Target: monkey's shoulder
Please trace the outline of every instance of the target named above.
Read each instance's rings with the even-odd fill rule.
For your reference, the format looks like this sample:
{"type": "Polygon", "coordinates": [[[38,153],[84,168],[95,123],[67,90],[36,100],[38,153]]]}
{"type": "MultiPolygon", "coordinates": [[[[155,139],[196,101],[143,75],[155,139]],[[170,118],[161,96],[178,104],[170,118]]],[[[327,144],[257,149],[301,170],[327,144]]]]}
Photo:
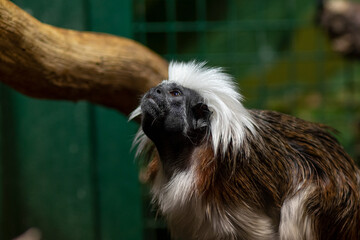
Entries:
{"type": "Polygon", "coordinates": [[[324,154],[328,155],[331,152],[333,156],[337,155],[346,156],[349,160],[349,157],[344,150],[335,136],[336,130],[326,125],[308,121],[292,116],[274,111],[262,110],[249,110],[257,127],[259,134],[267,144],[282,144],[296,150],[298,152],[305,154],[310,154],[321,156],[324,154]]]}
{"type": "Polygon", "coordinates": [[[328,135],[332,137],[334,141],[337,141],[332,134],[337,133],[337,130],[331,127],[324,124],[307,121],[297,117],[282,113],[274,111],[266,110],[256,110],[254,109],[249,111],[258,127],[263,130],[274,131],[278,131],[284,134],[288,134],[288,136],[292,136],[294,134],[313,134],[328,135]]]}
{"type": "MultiPolygon", "coordinates": [[[[347,154],[334,135],[335,130],[325,125],[311,122],[292,116],[274,111],[260,110],[249,110],[257,127],[259,137],[261,137],[263,145],[267,146],[263,149],[276,149],[277,155],[280,151],[286,159],[291,158],[298,162],[299,166],[303,164],[302,161],[306,161],[315,168],[317,172],[327,172],[330,168],[342,169],[356,182],[356,165],[349,155],[347,154]],[[301,160],[297,157],[301,155],[301,160]]],[[[266,151],[261,152],[266,154],[266,151]]]]}

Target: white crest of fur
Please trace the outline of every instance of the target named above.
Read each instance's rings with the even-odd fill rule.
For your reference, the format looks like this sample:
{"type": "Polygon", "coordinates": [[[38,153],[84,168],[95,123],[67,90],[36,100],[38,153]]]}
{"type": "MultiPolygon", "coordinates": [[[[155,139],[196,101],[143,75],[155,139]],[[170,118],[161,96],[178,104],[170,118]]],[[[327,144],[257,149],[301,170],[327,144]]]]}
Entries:
{"type": "MultiPolygon", "coordinates": [[[[169,82],[174,82],[184,87],[189,88],[199,93],[204,99],[209,108],[212,112],[211,119],[211,133],[213,148],[216,154],[219,150],[223,154],[227,153],[230,144],[234,152],[237,152],[244,140],[246,129],[255,134],[255,127],[250,115],[241,103],[242,97],[236,90],[236,86],[231,76],[223,72],[222,68],[211,68],[205,67],[205,63],[197,63],[194,61],[189,63],[175,62],[171,62],[169,66],[169,82]]],[[[150,141],[144,137],[144,134],[140,128],[134,143],[139,144],[137,154],[143,151],[146,146],[150,141]]],[[[131,119],[141,114],[141,110],[139,106],[130,116],[131,119]]]]}

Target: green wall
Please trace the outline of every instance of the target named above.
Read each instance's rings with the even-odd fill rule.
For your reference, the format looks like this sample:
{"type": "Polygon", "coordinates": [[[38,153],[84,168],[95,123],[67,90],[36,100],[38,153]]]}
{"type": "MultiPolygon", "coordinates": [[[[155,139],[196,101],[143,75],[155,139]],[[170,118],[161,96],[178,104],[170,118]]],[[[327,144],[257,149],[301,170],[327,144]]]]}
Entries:
{"type": "MultiPolygon", "coordinates": [[[[0,239],[11,239],[32,227],[40,228],[44,239],[56,240],[129,239],[142,239],[142,218],[140,188],[138,181],[136,165],[130,152],[131,142],[138,126],[127,122],[127,117],[115,111],[83,102],[74,103],[70,102],[37,100],[26,97],[0,84],[0,120],[1,142],[0,149],[0,186],[1,192],[0,205],[0,239]]],[[[19,0],[15,3],[41,21],[60,27],[82,30],[105,32],[131,38],[131,1],[101,0],[59,0],[47,1],[43,0],[31,1],[19,0]]]]}

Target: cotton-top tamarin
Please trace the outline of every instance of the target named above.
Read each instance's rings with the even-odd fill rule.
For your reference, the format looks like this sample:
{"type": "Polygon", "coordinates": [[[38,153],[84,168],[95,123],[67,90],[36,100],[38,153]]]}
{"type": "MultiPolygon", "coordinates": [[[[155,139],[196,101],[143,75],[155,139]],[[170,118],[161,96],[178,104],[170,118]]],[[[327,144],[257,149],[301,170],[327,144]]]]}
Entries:
{"type": "Polygon", "coordinates": [[[137,153],[148,159],[148,179],[153,197],[153,202],[166,219],[173,239],[230,240],[240,239],[245,240],[272,239],[293,240],[305,239],[309,240],[332,239],[360,239],[360,204],[359,199],[360,173],[355,164],[331,133],[332,129],[320,124],[311,123],[288,115],[270,111],[248,110],[241,103],[241,96],[237,91],[231,77],[218,68],[208,68],[202,63],[180,63],[172,62],[169,67],[169,78],[145,94],[141,100],[140,106],[132,113],[131,118],[141,115],[142,123],[134,142],[138,146],[137,153]]]}

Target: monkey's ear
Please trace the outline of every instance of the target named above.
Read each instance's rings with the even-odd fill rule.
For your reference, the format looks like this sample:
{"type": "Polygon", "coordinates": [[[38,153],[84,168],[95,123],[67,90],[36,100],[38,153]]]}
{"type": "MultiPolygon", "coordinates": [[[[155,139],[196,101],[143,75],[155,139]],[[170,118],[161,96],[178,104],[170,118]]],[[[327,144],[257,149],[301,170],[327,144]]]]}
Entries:
{"type": "Polygon", "coordinates": [[[195,127],[198,128],[204,127],[208,125],[210,116],[212,112],[211,112],[206,104],[202,103],[198,103],[192,107],[192,111],[196,122],[195,127]]]}

